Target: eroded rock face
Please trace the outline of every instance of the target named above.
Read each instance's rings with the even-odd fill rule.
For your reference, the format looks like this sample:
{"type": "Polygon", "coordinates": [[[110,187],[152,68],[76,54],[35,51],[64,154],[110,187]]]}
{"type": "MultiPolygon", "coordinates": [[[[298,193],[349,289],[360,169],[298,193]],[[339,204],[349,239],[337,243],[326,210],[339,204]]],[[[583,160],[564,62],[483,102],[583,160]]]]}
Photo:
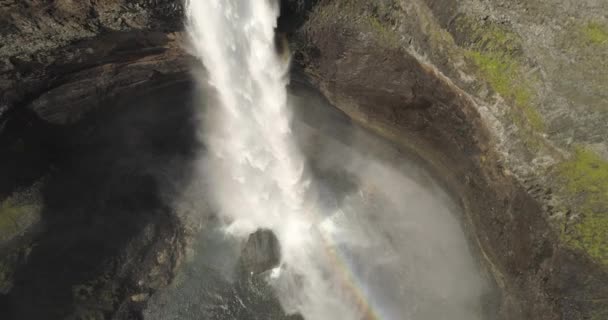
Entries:
{"type": "MultiPolygon", "coordinates": [[[[14,142],[11,137],[24,139],[24,149],[3,153],[1,171],[18,168],[17,174],[5,176],[16,180],[2,180],[3,191],[35,179],[22,173],[45,175],[40,191],[41,205],[39,213],[41,228],[9,243],[0,243],[0,309],[6,319],[135,319],[146,303],[146,297],[169,283],[182,256],[184,239],[183,225],[173,211],[168,195],[178,191],[172,189],[173,183],[185,180],[198,145],[193,119],[194,115],[187,96],[192,89],[188,82],[174,84],[172,80],[159,86],[153,82],[108,101],[103,108],[87,115],[74,125],[49,125],[30,112],[11,114],[25,118],[10,117],[0,143],[8,150],[14,142]],[[23,156],[38,154],[36,162],[21,161],[23,156]],[[165,90],[159,95],[150,95],[160,89],[165,90]]],[[[18,214],[19,222],[28,217],[29,201],[10,201],[9,214],[18,214]]],[[[5,211],[0,209],[3,219],[5,211]]]]}
{"type": "MultiPolygon", "coordinates": [[[[0,204],[0,230],[3,234],[0,244],[0,308],[7,319],[102,319],[114,317],[124,319],[136,317],[151,293],[169,283],[182,254],[182,226],[161,199],[159,176],[154,177],[149,159],[167,156],[184,160],[193,147],[194,135],[187,123],[191,116],[188,108],[165,109],[171,102],[149,103],[144,116],[136,109],[141,100],[129,103],[118,103],[130,96],[143,96],[160,88],[173,85],[186,77],[187,59],[180,45],[180,35],[172,32],[181,30],[182,1],[35,1],[10,1],[0,1],[0,146],[3,151],[0,161],[0,204]],[[172,135],[157,136],[158,131],[180,134],[168,148],[162,140],[172,135]],[[38,193],[34,203],[22,194],[35,187],[38,193]],[[133,129],[124,121],[129,118],[140,123],[133,129]],[[131,130],[126,141],[123,130],[131,130]],[[179,124],[179,129],[167,128],[173,124],[179,124]],[[126,181],[115,180],[121,174],[126,181]],[[146,166],[136,165],[145,160],[146,166]]],[[[161,167],[171,162],[163,160],[161,167]]]]}
{"type": "MultiPolygon", "coordinates": [[[[11,0],[0,3],[0,104],[0,115],[17,105],[27,104],[45,92],[63,84],[64,76],[115,62],[124,65],[130,61],[150,54],[150,50],[156,49],[155,54],[168,42],[158,40],[166,35],[151,35],[149,31],[170,32],[181,29],[182,2],[171,0],[143,0],[139,1],[93,0],[80,1],[70,0],[42,1],[36,0],[24,1],[11,0]],[[101,41],[87,44],[79,42],[101,36],[101,41]],[[123,34],[133,32],[130,37],[123,34]]],[[[114,70],[105,70],[104,75],[100,73],[85,75],[89,80],[99,75],[108,76],[114,70]]],[[[136,75],[137,81],[141,81],[141,75],[136,75]]],[[[106,69],[117,68],[109,65],[106,69]]]]}
{"type": "Polygon", "coordinates": [[[155,32],[130,32],[126,33],[115,33],[101,36],[93,40],[87,40],[61,51],[67,56],[76,51],[77,61],[67,61],[58,66],[52,66],[47,71],[51,73],[62,73],[70,69],[74,70],[46,84],[53,86],[23,106],[30,109],[47,122],[55,124],[71,124],[77,122],[87,113],[102,107],[115,97],[141,87],[168,84],[175,80],[183,79],[188,67],[188,59],[180,47],[180,35],[155,32]]]}
{"type": "Polygon", "coordinates": [[[181,1],[167,0],[139,0],[135,1],[115,0],[55,0],[51,1],[35,0],[22,1],[18,0],[7,0],[0,3],[0,10],[3,28],[1,33],[3,46],[0,55],[10,69],[10,63],[28,59],[28,55],[48,51],[79,40],[89,38],[110,31],[144,30],[172,31],[181,28],[181,19],[183,12],[181,1]]]}
{"type": "MultiPolygon", "coordinates": [[[[607,295],[608,277],[603,248],[608,241],[605,220],[608,207],[606,176],[605,143],[592,138],[604,133],[606,126],[599,127],[585,115],[574,115],[571,108],[578,108],[603,119],[606,114],[592,106],[605,104],[601,87],[606,87],[607,81],[596,82],[595,72],[579,96],[586,95],[586,103],[554,88],[576,76],[576,72],[556,78],[549,76],[556,60],[580,59],[581,68],[597,58],[606,42],[596,41],[607,35],[604,19],[591,11],[604,5],[596,1],[584,1],[582,12],[589,11],[589,16],[574,13],[567,24],[553,9],[566,5],[570,11],[569,1],[542,1],[507,3],[500,1],[377,1],[336,1],[319,3],[297,35],[296,56],[314,80],[334,104],[360,123],[416,152],[426,160],[461,200],[468,217],[469,229],[498,285],[505,290],[501,316],[505,319],[563,319],[604,318],[608,311],[603,304],[591,302],[607,295]],[[557,49],[558,38],[569,34],[566,25],[577,26],[578,42],[566,45],[566,50],[557,49]],[[575,130],[584,130],[584,135],[564,132],[572,123],[580,123],[575,130]],[[554,18],[560,20],[561,30],[549,21],[554,18]],[[602,288],[588,283],[602,283],[602,288]]],[[[593,63],[603,71],[604,63],[593,63]]]]}

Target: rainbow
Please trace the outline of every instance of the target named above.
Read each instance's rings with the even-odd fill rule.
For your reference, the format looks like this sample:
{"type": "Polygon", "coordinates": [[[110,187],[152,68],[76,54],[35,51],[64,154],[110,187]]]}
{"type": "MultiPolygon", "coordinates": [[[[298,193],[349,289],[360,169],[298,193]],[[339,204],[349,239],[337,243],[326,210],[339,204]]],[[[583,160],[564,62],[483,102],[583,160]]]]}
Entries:
{"type": "Polygon", "coordinates": [[[348,291],[353,294],[354,301],[358,309],[362,312],[363,316],[360,320],[380,320],[382,319],[378,313],[377,313],[363,289],[363,286],[358,279],[349,266],[345,257],[343,257],[335,247],[330,244],[325,237],[322,237],[325,245],[325,251],[340,277],[342,286],[348,291]]]}

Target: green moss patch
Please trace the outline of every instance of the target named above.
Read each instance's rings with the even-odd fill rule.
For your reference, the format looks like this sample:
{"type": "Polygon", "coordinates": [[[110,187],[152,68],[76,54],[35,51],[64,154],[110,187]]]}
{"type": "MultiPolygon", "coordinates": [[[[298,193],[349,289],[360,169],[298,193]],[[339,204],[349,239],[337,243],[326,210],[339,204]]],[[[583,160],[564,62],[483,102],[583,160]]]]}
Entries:
{"type": "Polygon", "coordinates": [[[1,201],[0,202],[0,241],[6,241],[21,233],[39,218],[40,211],[42,209],[39,192],[39,186],[37,185],[24,192],[18,192],[1,201]]]}
{"type": "Polygon", "coordinates": [[[508,55],[513,56],[521,51],[520,39],[516,34],[509,31],[502,26],[489,21],[479,21],[467,16],[461,16],[456,19],[457,31],[461,38],[464,45],[478,51],[489,52],[499,52],[508,55]]]}
{"type": "Polygon", "coordinates": [[[10,234],[18,231],[21,227],[20,221],[22,217],[40,209],[38,205],[17,204],[12,201],[14,200],[10,198],[0,203],[0,231],[6,234],[10,234]]]}
{"type": "Polygon", "coordinates": [[[382,46],[389,48],[396,48],[400,46],[400,39],[397,32],[392,29],[394,22],[392,16],[395,10],[396,2],[383,2],[379,3],[362,0],[350,0],[348,1],[335,1],[327,3],[323,5],[316,6],[312,15],[309,24],[317,26],[328,26],[338,22],[360,32],[369,32],[374,34],[374,40],[378,41],[382,46]]]}
{"type": "Polygon", "coordinates": [[[390,48],[396,48],[400,46],[399,38],[396,32],[383,24],[377,17],[373,16],[369,16],[364,19],[367,25],[375,34],[378,40],[385,45],[390,48]]]}
{"type": "Polygon", "coordinates": [[[591,22],[582,28],[582,33],[585,41],[589,43],[598,45],[603,44],[608,44],[608,27],[595,22],[591,22]]]}
{"type": "Polygon", "coordinates": [[[514,103],[522,116],[513,115],[513,119],[519,126],[523,126],[526,122],[536,131],[544,131],[544,123],[539,113],[532,107],[533,101],[533,94],[530,84],[523,78],[522,73],[523,68],[519,62],[508,55],[498,54],[491,52],[484,52],[469,50],[466,54],[475,64],[483,78],[490,84],[493,89],[503,97],[514,103]]]}
{"type": "Polygon", "coordinates": [[[564,235],[568,243],[587,252],[591,257],[608,266],[608,163],[592,151],[582,148],[577,148],[573,158],[559,166],[559,175],[563,180],[566,193],[577,202],[575,208],[581,212],[582,220],[566,230],[564,235]]]}
{"type": "Polygon", "coordinates": [[[458,34],[467,48],[464,55],[476,66],[478,73],[492,88],[496,92],[517,107],[511,114],[512,119],[519,128],[529,127],[533,131],[541,132],[545,130],[544,122],[538,111],[534,108],[535,102],[535,94],[532,88],[535,80],[532,76],[527,75],[525,63],[521,57],[520,39],[517,35],[494,23],[483,21],[476,21],[463,15],[456,20],[458,34]]]}
{"type": "Polygon", "coordinates": [[[582,148],[577,148],[574,157],[571,161],[565,163],[561,166],[561,170],[564,176],[568,178],[566,187],[574,193],[578,193],[585,192],[593,202],[604,202],[608,201],[608,163],[602,159],[592,151],[582,148]]]}

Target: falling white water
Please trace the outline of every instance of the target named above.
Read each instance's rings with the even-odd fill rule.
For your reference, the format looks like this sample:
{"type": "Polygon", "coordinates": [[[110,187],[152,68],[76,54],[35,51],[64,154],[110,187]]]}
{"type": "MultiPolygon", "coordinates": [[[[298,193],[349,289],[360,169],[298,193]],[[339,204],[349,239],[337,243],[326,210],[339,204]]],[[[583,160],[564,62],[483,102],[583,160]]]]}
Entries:
{"type": "Polygon", "coordinates": [[[288,62],[278,56],[275,49],[274,30],[279,12],[278,4],[273,1],[209,0],[187,1],[188,31],[196,51],[208,70],[210,82],[217,92],[218,103],[208,124],[211,128],[206,139],[215,159],[215,173],[221,176],[218,195],[222,215],[233,222],[230,229],[237,234],[248,234],[261,227],[275,229],[282,224],[301,215],[306,184],[302,179],[304,163],[292,139],[286,89],[288,62]]]}
{"type": "Polygon", "coordinates": [[[304,161],[293,139],[290,127],[290,111],[287,105],[288,60],[278,55],[275,46],[275,29],[279,11],[278,2],[268,0],[245,1],[239,0],[192,0],[187,2],[187,29],[196,53],[206,66],[210,83],[217,93],[217,104],[207,124],[210,128],[205,137],[213,157],[208,162],[214,175],[214,197],[231,234],[244,237],[261,227],[273,230],[281,243],[283,265],[288,267],[290,271],[274,272],[274,284],[280,292],[281,301],[287,312],[301,312],[308,319],[325,319],[332,314],[339,315],[343,319],[357,319],[359,310],[352,305],[357,303],[350,292],[342,297],[338,292],[345,291],[331,286],[343,286],[346,279],[328,282],[325,273],[331,264],[325,256],[326,246],[318,233],[317,223],[319,219],[314,205],[305,203],[308,181],[303,175],[304,161]]]}
{"type": "Polygon", "coordinates": [[[278,54],[275,47],[275,30],[279,9],[277,0],[186,0],[187,27],[194,53],[204,64],[208,74],[199,77],[211,83],[216,95],[206,117],[204,138],[210,154],[206,162],[212,183],[212,197],[229,235],[244,238],[259,228],[272,229],[281,243],[282,265],[271,273],[268,280],[276,290],[283,307],[289,313],[299,312],[308,320],[344,319],[351,320],[383,318],[390,319],[437,320],[445,318],[432,315],[438,311],[455,319],[477,319],[470,310],[478,294],[480,285],[458,224],[442,204],[435,204],[430,196],[401,175],[398,171],[336,147],[331,151],[352,160],[347,169],[363,182],[356,193],[345,197],[340,205],[327,205],[309,189],[312,184],[304,159],[294,140],[290,127],[291,117],[287,97],[288,59],[278,54]],[[408,193],[410,198],[434,204],[430,205],[407,203],[404,198],[408,193]],[[386,203],[381,209],[370,204],[374,197],[386,203]],[[403,219],[403,208],[411,209],[409,220],[403,219]],[[436,262],[457,263],[454,267],[446,268],[445,263],[436,262]],[[437,240],[428,235],[435,232],[440,235],[437,240]],[[423,246],[419,245],[420,238],[427,242],[423,246]],[[443,306],[436,309],[437,301],[443,306]]]}

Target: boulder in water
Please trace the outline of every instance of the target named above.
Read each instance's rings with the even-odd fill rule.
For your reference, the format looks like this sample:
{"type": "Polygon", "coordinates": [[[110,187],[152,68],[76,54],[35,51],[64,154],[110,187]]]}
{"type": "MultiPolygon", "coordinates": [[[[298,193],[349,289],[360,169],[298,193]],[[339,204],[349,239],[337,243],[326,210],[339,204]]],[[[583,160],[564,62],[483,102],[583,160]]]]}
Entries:
{"type": "Polygon", "coordinates": [[[250,274],[259,274],[269,270],[277,266],[280,262],[281,257],[279,241],[274,233],[270,230],[264,229],[260,229],[250,235],[240,257],[240,264],[243,271],[250,274]]]}

